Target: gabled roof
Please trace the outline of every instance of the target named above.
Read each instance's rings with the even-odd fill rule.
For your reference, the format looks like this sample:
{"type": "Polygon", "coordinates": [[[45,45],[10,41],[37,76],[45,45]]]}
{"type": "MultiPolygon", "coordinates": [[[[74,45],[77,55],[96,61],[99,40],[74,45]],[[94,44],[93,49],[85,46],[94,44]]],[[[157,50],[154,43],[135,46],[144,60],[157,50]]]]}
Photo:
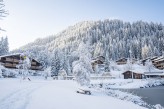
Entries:
{"type": "MultiPolygon", "coordinates": [[[[117,60],[115,61],[118,62],[122,60],[128,61],[127,60],[129,59],[127,58],[121,58],[117,60]]],[[[132,57],[132,61],[137,61],[137,59],[133,58],[132,57]]]]}
{"type": "MultiPolygon", "coordinates": [[[[128,71],[132,71],[132,72],[141,74],[145,74],[145,72],[148,73],[148,71],[145,66],[138,65],[134,65],[133,67],[132,65],[132,70],[124,70],[124,72],[128,71]]],[[[163,71],[156,68],[151,69],[151,72],[149,73],[154,72],[163,72],[163,71]]]]}
{"type": "Polygon", "coordinates": [[[122,60],[128,61],[127,60],[127,58],[121,58],[115,61],[118,62],[122,60]]]}
{"type": "Polygon", "coordinates": [[[164,72],[145,72],[145,75],[153,75],[164,76],[164,72]]]}
{"type": "Polygon", "coordinates": [[[105,57],[101,56],[99,56],[97,57],[92,59],[91,63],[96,63],[94,62],[103,63],[105,62],[105,57]]]}
{"type": "Polygon", "coordinates": [[[162,61],[164,60],[164,56],[161,56],[155,59],[153,60],[155,61],[159,61],[157,62],[162,61]]]}
{"type": "MultiPolygon", "coordinates": [[[[12,54],[4,55],[0,56],[0,61],[2,58],[11,57],[15,57],[20,59],[21,54],[23,56],[28,56],[22,53],[14,53],[16,54],[12,54]]],[[[41,65],[41,63],[35,59],[34,59],[30,57],[29,56],[30,60],[31,60],[41,65]]]]}
{"type": "Polygon", "coordinates": [[[123,74],[129,71],[137,74],[144,74],[144,72],[139,72],[135,70],[128,70],[122,73],[123,74]]]}
{"type": "Polygon", "coordinates": [[[5,57],[9,57],[13,56],[24,55],[21,53],[16,53],[14,54],[2,55],[1,54],[0,58],[5,57]]]}
{"type": "Polygon", "coordinates": [[[152,57],[148,57],[145,59],[144,59],[140,61],[145,61],[149,59],[152,60],[159,58],[157,57],[159,56],[154,56],[152,57]]]}
{"type": "Polygon", "coordinates": [[[104,60],[105,62],[105,57],[103,56],[98,56],[92,59],[93,60],[104,60]]]}

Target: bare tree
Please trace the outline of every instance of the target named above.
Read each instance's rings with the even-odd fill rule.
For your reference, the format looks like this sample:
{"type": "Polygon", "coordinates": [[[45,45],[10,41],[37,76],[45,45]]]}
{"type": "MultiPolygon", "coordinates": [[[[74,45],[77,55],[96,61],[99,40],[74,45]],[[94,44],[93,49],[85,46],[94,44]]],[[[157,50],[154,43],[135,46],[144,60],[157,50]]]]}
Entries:
{"type": "Polygon", "coordinates": [[[0,0],[0,18],[3,17],[7,17],[5,16],[9,13],[4,9],[5,5],[3,1],[4,0],[0,0]]]}
{"type": "MultiPolygon", "coordinates": [[[[7,11],[4,9],[5,5],[3,1],[4,0],[0,0],[0,20],[2,17],[6,17],[7,14],[8,16],[8,11],[7,11]]],[[[6,31],[4,30],[0,28],[0,31],[6,31]]]]}

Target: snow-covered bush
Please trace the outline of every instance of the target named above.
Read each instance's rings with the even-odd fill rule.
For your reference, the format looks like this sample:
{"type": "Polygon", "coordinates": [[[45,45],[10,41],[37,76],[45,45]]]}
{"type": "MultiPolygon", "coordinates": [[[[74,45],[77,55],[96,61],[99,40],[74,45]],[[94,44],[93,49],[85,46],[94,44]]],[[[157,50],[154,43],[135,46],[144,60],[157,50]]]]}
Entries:
{"type": "Polygon", "coordinates": [[[129,71],[133,70],[132,61],[131,63],[130,59],[127,59],[127,64],[125,66],[124,70],[129,71]]]}
{"type": "Polygon", "coordinates": [[[59,71],[58,78],[59,79],[65,80],[67,78],[67,74],[65,70],[63,69],[59,71]]]}
{"type": "Polygon", "coordinates": [[[154,109],[164,109],[164,106],[163,108],[160,104],[156,104],[154,107],[156,108],[154,109]]]}
{"type": "Polygon", "coordinates": [[[141,88],[146,88],[151,87],[160,86],[164,85],[164,80],[163,79],[159,80],[151,79],[150,80],[146,80],[148,81],[143,85],[142,86],[141,88]]]}
{"type": "Polygon", "coordinates": [[[17,77],[15,76],[19,73],[17,71],[13,69],[9,69],[2,67],[0,69],[0,73],[1,77],[17,77]]]}
{"type": "Polygon", "coordinates": [[[126,92],[124,92],[117,90],[107,90],[105,91],[107,95],[117,98],[123,100],[130,101],[134,103],[142,106],[146,106],[148,104],[142,100],[141,97],[136,96],[126,92]]]}
{"type": "Polygon", "coordinates": [[[2,71],[0,67],[0,78],[2,78],[2,71]]]}
{"type": "Polygon", "coordinates": [[[2,75],[2,69],[4,69],[4,68],[1,64],[0,62],[0,75],[2,75]]]}
{"type": "Polygon", "coordinates": [[[49,67],[45,69],[43,73],[43,75],[45,78],[46,80],[47,78],[47,77],[51,76],[51,67],[49,67]]]}
{"type": "Polygon", "coordinates": [[[114,61],[110,61],[110,69],[113,70],[118,70],[117,65],[118,64],[114,61]]]}
{"type": "Polygon", "coordinates": [[[111,76],[110,72],[104,72],[103,71],[102,76],[111,76]]]}

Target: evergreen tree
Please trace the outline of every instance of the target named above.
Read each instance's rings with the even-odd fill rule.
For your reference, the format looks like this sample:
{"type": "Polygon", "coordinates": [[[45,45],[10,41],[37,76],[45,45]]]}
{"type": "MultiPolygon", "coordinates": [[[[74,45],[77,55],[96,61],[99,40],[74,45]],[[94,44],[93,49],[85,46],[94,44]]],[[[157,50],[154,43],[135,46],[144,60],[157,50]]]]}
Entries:
{"type": "Polygon", "coordinates": [[[149,71],[147,72],[151,72],[154,68],[154,65],[153,65],[151,60],[149,58],[145,63],[146,69],[149,71]]]}
{"type": "Polygon", "coordinates": [[[94,72],[92,71],[91,60],[91,55],[88,47],[90,47],[82,42],[79,46],[78,48],[79,60],[74,62],[73,72],[75,76],[77,82],[82,86],[88,86],[90,83],[90,73],[94,72]]]}
{"type": "Polygon", "coordinates": [[[20,60],[18,65],[16,66],[19,70],[19,71],[23,78],[24,79],[29,75],[29,71],[28,70],[30,69],[31,65],[31,61],[30,60],[26,55],[22,54],[20,56],[20,60]]]}
{"type": "MultiPolygon", "coordinates": [[[[59,34],[47,37],[48,38],[39,39],[22,47],[14,52],[19,52],[24,53],[28,51],[28,55],[31,55],[32,57],[42,61],[48,66],[54,66],[52,71],[56,74],[60,69],[64,69],[68,73],[70,68],[71,74],[73,69],[72,63],[78,60],[78,56],[76,52],[78,49],[79,44],[83,41],[86,42],[89,40],[90,44],[88,45],[95,51],[91,52],[92,57],[96,57],[101,55],[110,59],[114,61],[120,58],[126,58],[130,57],[129,49],[131,51],[131,55],[133,58],[140,59],[155,56],[161,56],[164,51],[164,28],[163,24],[153,23],[154,22],[149,23],[141,21],[133,22],[134,23],[119,21],[121,20],[106,20],[102,21],[86,21],[78,23],[75,25],[70,27],[59,34]],[[57,53],[53,52],[56,51],[57,53]]],[[[0,44],[0,55],[5,54],[2,49],[4,47],[1,39],[0,44]]]]}
{"type": "Polygon", "coordinates": [[[63,61],[61,60],[64,60],[60,57],[62,57],[61,50],[59,49],[55,49],[57,50],[54,50],[52,55],[51,58],[51,73],[55,75],[56,77],[58,74],[60,69],[63,69],[63,61]]]}
{"type": "Polygon", "coordinates": [[[3,36],[0,41],[0,55],[5,55],[9,53],[8,39],[7,37],[3,38],[3,36]]]}

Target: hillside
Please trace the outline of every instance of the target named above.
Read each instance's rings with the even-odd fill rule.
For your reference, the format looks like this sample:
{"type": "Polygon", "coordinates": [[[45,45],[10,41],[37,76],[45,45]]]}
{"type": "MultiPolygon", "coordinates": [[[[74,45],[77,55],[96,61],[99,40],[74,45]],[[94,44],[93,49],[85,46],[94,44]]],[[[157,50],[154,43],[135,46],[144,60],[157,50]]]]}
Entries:
{"type": "MultiPolygon", "coordinates": [[[[75,52],[80,42],[89,42],[89,46],[92,48],[91,54],[92,52],[92,57],[95,57],[101,55],[105,56],[107,60],[117,60],[118,58],[125,57],[130,57],[130,53],[133,58],[140,59],[152,56],[161,56],[164,51],[164,26],[161,24],[159,24],[151,22],[150,23],[141,21],[134,22],[132,23],[128,22],[124,22],[120,20],[106,20],[102,21],[86,21],[78,23],[76,25],[68,27],[67,29],[63,31],[58,34],[50,36],[46,38],[41,39],[37,39],[37,40],[24,46],[17,50],[12,51],[15,52],[23,52],[31,56],[36,58],[40,61],[45,63],[46,66],[51,66],[52,64],[52,59],[57,59],[63,62],[60,63],[65,63],[69,64],[70,68],[72,67],[72,62],[77,59],[78,56],[77,56],[75,52]],[[68,62],[65,61],[67,60],[68,62]]],[[[58,69],[62,68],[65,64],[60,64],[58,69]]]]}

